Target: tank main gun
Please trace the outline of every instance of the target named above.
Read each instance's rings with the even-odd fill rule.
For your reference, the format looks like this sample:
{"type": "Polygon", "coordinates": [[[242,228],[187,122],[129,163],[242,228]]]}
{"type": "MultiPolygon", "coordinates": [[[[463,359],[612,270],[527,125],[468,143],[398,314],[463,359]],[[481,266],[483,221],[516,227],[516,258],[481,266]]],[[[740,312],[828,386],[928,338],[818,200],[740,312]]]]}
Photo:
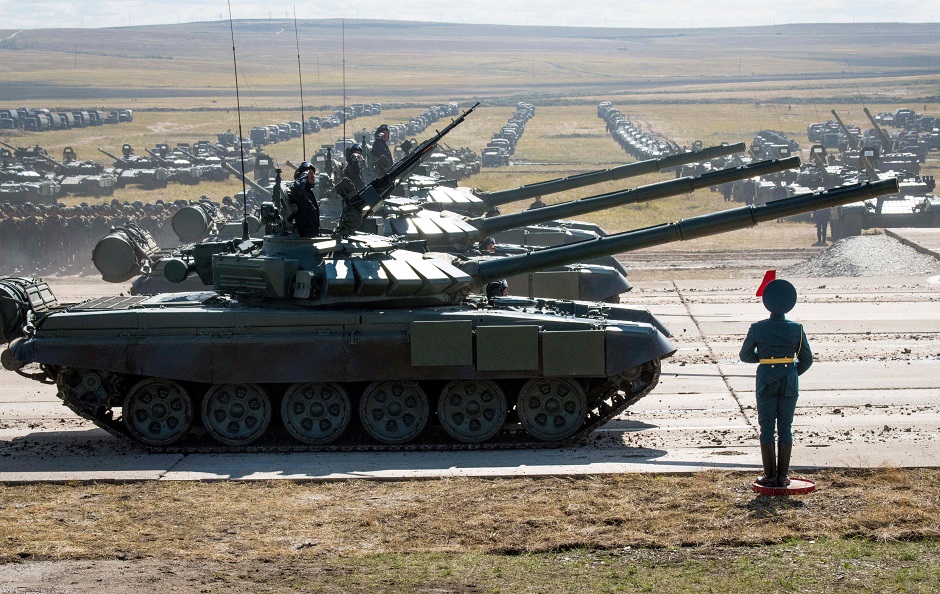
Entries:
{"type": "Polygon", "coordinates": [[[861,140],[857,138],[854,134],[846,125],[837,113],[835,109],[832,109],[831,112],[836,119],[837,123],[847,138],[850,148],[857,151],[861,145],[861,140]]]}
{"type": "Polygon", "coordinates": [[[704,148],[698,151],[686,152],[662,158],[639,161],[607,169],[588,172],[571,176],[529,184],[511,189],[488,192],[477,192],[478,196],[490,206],[500,206],[509,203],[579,188],[604,182],[615,181],[662,171],[692,163],[705,161],[746,151],[746,143],[727,144],[704,148]]]}
{"type": "Polygon", "coordinates": [[[110,158],[114,160],[114,167],[126,167],[130,164],[126,159],[118,157],[115,155],[97,146],[97,150],[110,158]]]}
{"type": "Polygon", "coordinates": [[[755,206],[746,206],[684,219],[678,221],[607,236],[570,245],[533,251],[526,254],[498,259],[468,260],[457,265],[483,284],[526,271],[550,268],[602,255],[628,252],[673,242],[689,240],[750,227],[762,222],[775,220],[821,209],[839,206],[898,192],[898,182],[894,178],[843,186],[818,193],[807,193],[755,206]]]}
{"type": "Polygon", "coordinates": [[[709,172],[697,177],[688,176],[647,185],[632,189],[610,193],[512,214],[485,218],[476,218],[469,222],[478,229],[483,237],[514,228],[543,222],[555,219],[572,217],[616,206],[650,201],[692,192],[713,186],[799,167],[800,163],[799,156],[790,158],[764,161],[738,167],[709,172]]]}
{"type": "Polygon", "coordinates": [[[882,143],[882,151],[887,152],[894,150],[894,144],[890,137],[884,131],[878,123],[867,107],[863,107],[863,111],[868,118],[882,143]]]}

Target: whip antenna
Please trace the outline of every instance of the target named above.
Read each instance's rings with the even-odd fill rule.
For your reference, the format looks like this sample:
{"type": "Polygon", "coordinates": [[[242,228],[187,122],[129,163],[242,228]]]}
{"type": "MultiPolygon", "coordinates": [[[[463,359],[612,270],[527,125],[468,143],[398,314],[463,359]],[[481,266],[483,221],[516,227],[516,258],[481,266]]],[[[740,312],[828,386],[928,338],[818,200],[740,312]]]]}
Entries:
{"type": "Polygon", "coordinates": [[[345,68],[346,64],[345,57],[345,19],[342,19],[342,74],[343,82],[342,80],[343,92],[343,115],[342,119],[343,125],[343,139],[342,143],[343,145],[344,161],[345,163],[346,145],[345,143],[346,139],[346,83],[345,68]]]}
{"type": "Polygon", "coordinates": [[[305,138],[306,122],[304,112],[304,104],[303,93],[302,74],[300,57],[299,42],[296,13],[296,6],[294,6],[295,43],[296,41],[297,51],[298,73],[300,88],[301,110],[302,121],[301,119],[302,142],[303,152],[303,161],[307,161],[306,156],[305,138]]]}
{"type": "Polygon", "coordinates": [[[235,48],[234,30],[231,9],[231,0],[227,0],[230,20],[230,28],[232,41],[233,59],[235,79],[236,100],[238,119],[240,156],[241,164],[241,172],[243,191],[243,235],[242,239],[247,242],[250,238],[248,229],[247,210],[247,189],[245,179],[245,163],[244,146],[242,128],[242,123],[240,113],[240,100],[238,84],[237,67],[237,62],[235,48]]]}

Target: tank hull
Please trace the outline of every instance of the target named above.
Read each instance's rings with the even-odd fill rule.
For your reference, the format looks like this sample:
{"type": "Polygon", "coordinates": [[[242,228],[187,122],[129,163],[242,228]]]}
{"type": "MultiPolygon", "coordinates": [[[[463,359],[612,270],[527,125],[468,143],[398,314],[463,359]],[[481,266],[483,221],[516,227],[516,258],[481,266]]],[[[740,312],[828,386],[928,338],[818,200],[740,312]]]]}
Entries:
{"type": "Polygon", "coordinates": [[[378,385],[415,386],[428,398],[428,428],[406,444],[377,442],[359,428],[361,421],[331,444],[301,444],[284,433],[273,413],[272,429],[257,443],[232,446],[207,437],[199,422],[170,444],[140,444],[165,451],[253,451],[258,447],[290,450],[346,448],[365,449],[496,447],[538,447],[568,443],[581,437],[649,392],[658,380],[660,360],[676,352],[665,328],[649,312],[614,305],[605,316],[596,304],[504,298],[485,306],[463,305],[413,309],[316,309],[302,306],[256,307],[220,302],[216,293],[206,292],[145,297],[99,298],[49,314],[33,334],[13,341],[8,349],[19,366],[35,362],[59,384],[59,396],[71,409],[113,433],[134,440],[123,421],[128,394],[153,381],[180,387],[197,411],[224,386],[255,386],[268,397],[274,410],[297,386],[330,385],[347,392],[353,407],[365,401],[378,385]],[[505,394],[507,419],[492,437],[473,445],[453,439],[437,425],[439,393],[458,382],[486,382],[505,394]],[[513,413],[527,386],[537,381],[572,383],[583,393],[588,412],[574,431],[558,440],[534,437],[520,426],[513,413]]]}

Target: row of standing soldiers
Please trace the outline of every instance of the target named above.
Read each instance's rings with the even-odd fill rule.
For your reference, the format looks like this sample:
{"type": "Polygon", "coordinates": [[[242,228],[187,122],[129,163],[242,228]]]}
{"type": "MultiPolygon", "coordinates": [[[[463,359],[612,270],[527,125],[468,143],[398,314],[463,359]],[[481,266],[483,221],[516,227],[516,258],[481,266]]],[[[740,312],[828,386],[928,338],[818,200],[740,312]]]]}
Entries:
{"type": "MultiPolygon", "coordinates": [[[[156,243],[163,247],[176,247],[180,242],[172,228],[171,220],[179,208],[188,204],[184,199],[173,202],[158,201],[154,204],[138,202],[130,203],[113,200],[109,203],[68,207],[63,204],[53,205],[16,204],[6,203],[0,204],[0,275],[78,274],[95,271],[91,259],[95,244],[114,227],[133,222],[152,235],[156,243]]],[[[238,217],[240,213],[230,198],[227,203],[215,205],[224,216],[238,217]]]]}

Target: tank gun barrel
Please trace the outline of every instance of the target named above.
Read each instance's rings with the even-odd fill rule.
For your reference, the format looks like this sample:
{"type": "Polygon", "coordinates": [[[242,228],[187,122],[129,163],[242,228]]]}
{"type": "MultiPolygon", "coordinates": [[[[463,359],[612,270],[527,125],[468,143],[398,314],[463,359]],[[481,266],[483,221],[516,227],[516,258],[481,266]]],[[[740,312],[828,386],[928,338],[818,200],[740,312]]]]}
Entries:
{"type": "Polygon", "coordinates": [[[859,148],[860,141],[849,129],[843,121],[838,114],[835,109],[832,109],[831,112],[836,119],[839,126],[847,138],[850,146],[854,150],[859,148]]]}
{"type": "Polygon", "coordinates": [[[884,131],[875,119],[867,107],[863,107],[863,111],[876,131],[882,142],[884,151],[890,151],[893,147],[893,143],[889,136],[884,131]]]}
{"type": "Polygon", "coordinates": [[[502,216],[474,219],[469,222],[478,228],[483,236],[492,235],[506,230],[556,219],[571,217],[626,204],[649,201],[682,194],[717,185],[799,167],[800,159],[794,156],[789,158],[764,161],[743,166],[710,172],[698,177],[684,177],[651,184],[628,190],[604,194],[588,198],[502,216]]]}
{"type": "Polygon", "coordinates": [[[115,160],[115,163],[126,163],[126,159],[120,158],[109,152],[99,147],[96,147],[98,151],[115,160]]]}
{"type": "Polygon", "coordinates": [[[244,180],[247,185],[260,194],[268,199],[273,199],[272,192],[246,176],[243,176],[241,171],[227,162],[223,162],[222,167],[239,178],[244,180]]]}
{"type": "Polygon", "coordinates": [[[808,193],[755,206],[747,206],[689,218],[673,222],[598,238],[570,245],[548,248],[514,256],[484,260],[469,260],[458,264],[469,274],[477,277],[483,283],[522,273],[547,269],[604,255],[627,252],[677,241],[682,241],[750,227],[759,223],[894,193],[898,192],[898,181],[893,179],[842,186],[819,193],[808,193]]]}
{"type": "Polygon", "coordinates": [[[639,161],[607,169],[588,172],[557,179],[534,183],[506,190],[479,193],[480,198],[492,207],[550,194],[566,191],[604,182],[613,181],[659,172],[671,168],[746,151],[746,143],[735,144],[709,147],[696,151],[676,154],[663,158],[639,161]]]}
{"type": "Polygon", "coordinates": [[[166,159],[162,157],[153,151],[149,149],[145,148],[144,150],[152,157],[158,161],[161,165],[168,166],[174,166],[174,164],[166,159]]]}

